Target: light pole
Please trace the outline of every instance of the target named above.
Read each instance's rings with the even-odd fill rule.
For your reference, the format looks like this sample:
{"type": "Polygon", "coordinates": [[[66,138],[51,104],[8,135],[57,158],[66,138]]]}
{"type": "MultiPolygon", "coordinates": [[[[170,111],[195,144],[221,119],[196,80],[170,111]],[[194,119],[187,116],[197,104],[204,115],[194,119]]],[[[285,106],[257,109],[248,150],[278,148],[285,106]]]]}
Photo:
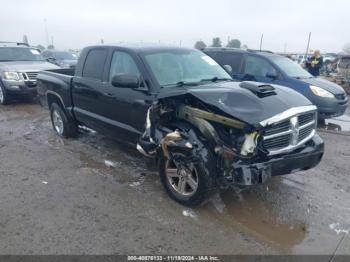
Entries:
{"type": "Polygon", "coordinates": [[[49,37],[47,24],[47,20],[45,17],[44,22],[45,31],[46,37],[46,41],[48,47],[50,45],[49,41],[49,37]]]}
{"type": "Polygon", "coordinates": [[[311,32],[309,32],[308,40],[307,45],[305,56],[305,60],[306,59],[309,51],[309,48],[311,36],[311,32]]]}
{"type": "Polygon", "coordinates": [[[260,52],[262,49],[263,35],[262,33],[260,41],[260,52]]]}

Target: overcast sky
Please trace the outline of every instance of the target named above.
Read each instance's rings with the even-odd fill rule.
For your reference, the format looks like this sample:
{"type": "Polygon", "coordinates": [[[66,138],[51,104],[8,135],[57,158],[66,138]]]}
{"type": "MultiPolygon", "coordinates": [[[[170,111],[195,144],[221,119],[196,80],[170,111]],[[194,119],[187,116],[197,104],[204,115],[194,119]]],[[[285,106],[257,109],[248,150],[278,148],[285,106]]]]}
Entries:
{"type": "Polygon", "coordinates": [[[39,44],[47,45],[44,20],[46,19],[49,37],[53,36],[54,43],[57,49],[81,48],[87,45],[99,43],[102,38],[105,43],[115,43],[120,41],[131,42],[152,42],[166,44],[173,44],[192,47],[196,40],[201,39],[210,45],[212,37],[219,36],[225,45],[228,37],[239,39],[250,48],[258,48],[261,34],[264,33],[263,48],[278,52],[283,50],[305,52],[308,34],[311,30],[312,34],[310,47],[325,52],[339,52],[345,44],[350,42],[350,0],[316,0],[312,1],[302,0],[285,1],[281,0],[243,0],[239,1],[231,0],[171,0],[48,0],[40,1],[32,0],[0,0],[1,7],[0,18],[0,40],[21,41],[23,34],[27,35],[31,45],[39,44]]]}

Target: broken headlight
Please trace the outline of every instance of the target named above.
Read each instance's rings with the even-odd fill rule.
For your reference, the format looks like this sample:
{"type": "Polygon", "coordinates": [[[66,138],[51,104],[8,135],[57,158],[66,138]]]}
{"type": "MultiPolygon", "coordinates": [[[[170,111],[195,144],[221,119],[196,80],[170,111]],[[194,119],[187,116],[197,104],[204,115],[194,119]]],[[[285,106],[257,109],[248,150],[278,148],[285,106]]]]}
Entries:
{"type": "Polygon", "coordinates": [[[242,145],[240,154],[244,156],[246,156],[254,153],[255,150],[257,146],[258,132],[256,131],[248,134],[245,134],[245,139],[243,145],[242,145]]]}

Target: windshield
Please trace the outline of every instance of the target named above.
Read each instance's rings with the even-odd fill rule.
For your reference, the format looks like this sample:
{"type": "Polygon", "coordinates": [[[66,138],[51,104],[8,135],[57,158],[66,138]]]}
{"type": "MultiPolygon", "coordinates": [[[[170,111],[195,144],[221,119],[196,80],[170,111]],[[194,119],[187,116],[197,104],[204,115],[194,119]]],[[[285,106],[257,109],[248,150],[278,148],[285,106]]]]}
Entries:
{"type": "Polygon", "coordinates": [[[56,59],[63,60],[76,60],[77,58],[70,53],[68,52],[55,52],[53,53],[56,59]]]}
{"type": "Polygon", "coordinates": [[[0,61],[43,61],[44,59],[40,53],[37,49],[26,48],[12,47],[1,47],[0,50],[0,61]]]}
{"type": "Polygon", "coordinates": [[[185,50],[182,49],[178,50],[167,50],[150,53],[144,55],[146,61],[161,87],[170,87],[186,85],[187,84],[198,85],[207,81],[232,80],[228,73],[210,57],[199,51],[193,50],[185,50]]]}
{"type": "Polygon", "coordinates": [[[310,78],[313,76],[310,74],[299,65],[288,58],[284,57],[274,56],[270,58],[272,59],[272,61],[287,75],[290,77],[299,78],[310,78]]]}

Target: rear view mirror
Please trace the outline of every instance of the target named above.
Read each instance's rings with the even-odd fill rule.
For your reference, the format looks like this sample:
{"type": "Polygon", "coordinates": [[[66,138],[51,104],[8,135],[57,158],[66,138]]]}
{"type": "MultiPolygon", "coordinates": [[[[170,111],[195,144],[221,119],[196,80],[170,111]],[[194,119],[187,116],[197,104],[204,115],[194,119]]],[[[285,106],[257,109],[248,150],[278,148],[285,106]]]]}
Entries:
{"type": "Polygon", "coordinates": [[[139,77],[135,75],[121,74],[117,74],[119,75],[115,75],[112,79],[112,84],[114,87],[127,88],[138,88],[139,86],[139,77]]]}
{"type": "Polygon", "coordinates": [[[224,65],[223,67],[227,72],[231,74],[232,72],[233,71],[231,66],[229,65],[224,65]]]}

